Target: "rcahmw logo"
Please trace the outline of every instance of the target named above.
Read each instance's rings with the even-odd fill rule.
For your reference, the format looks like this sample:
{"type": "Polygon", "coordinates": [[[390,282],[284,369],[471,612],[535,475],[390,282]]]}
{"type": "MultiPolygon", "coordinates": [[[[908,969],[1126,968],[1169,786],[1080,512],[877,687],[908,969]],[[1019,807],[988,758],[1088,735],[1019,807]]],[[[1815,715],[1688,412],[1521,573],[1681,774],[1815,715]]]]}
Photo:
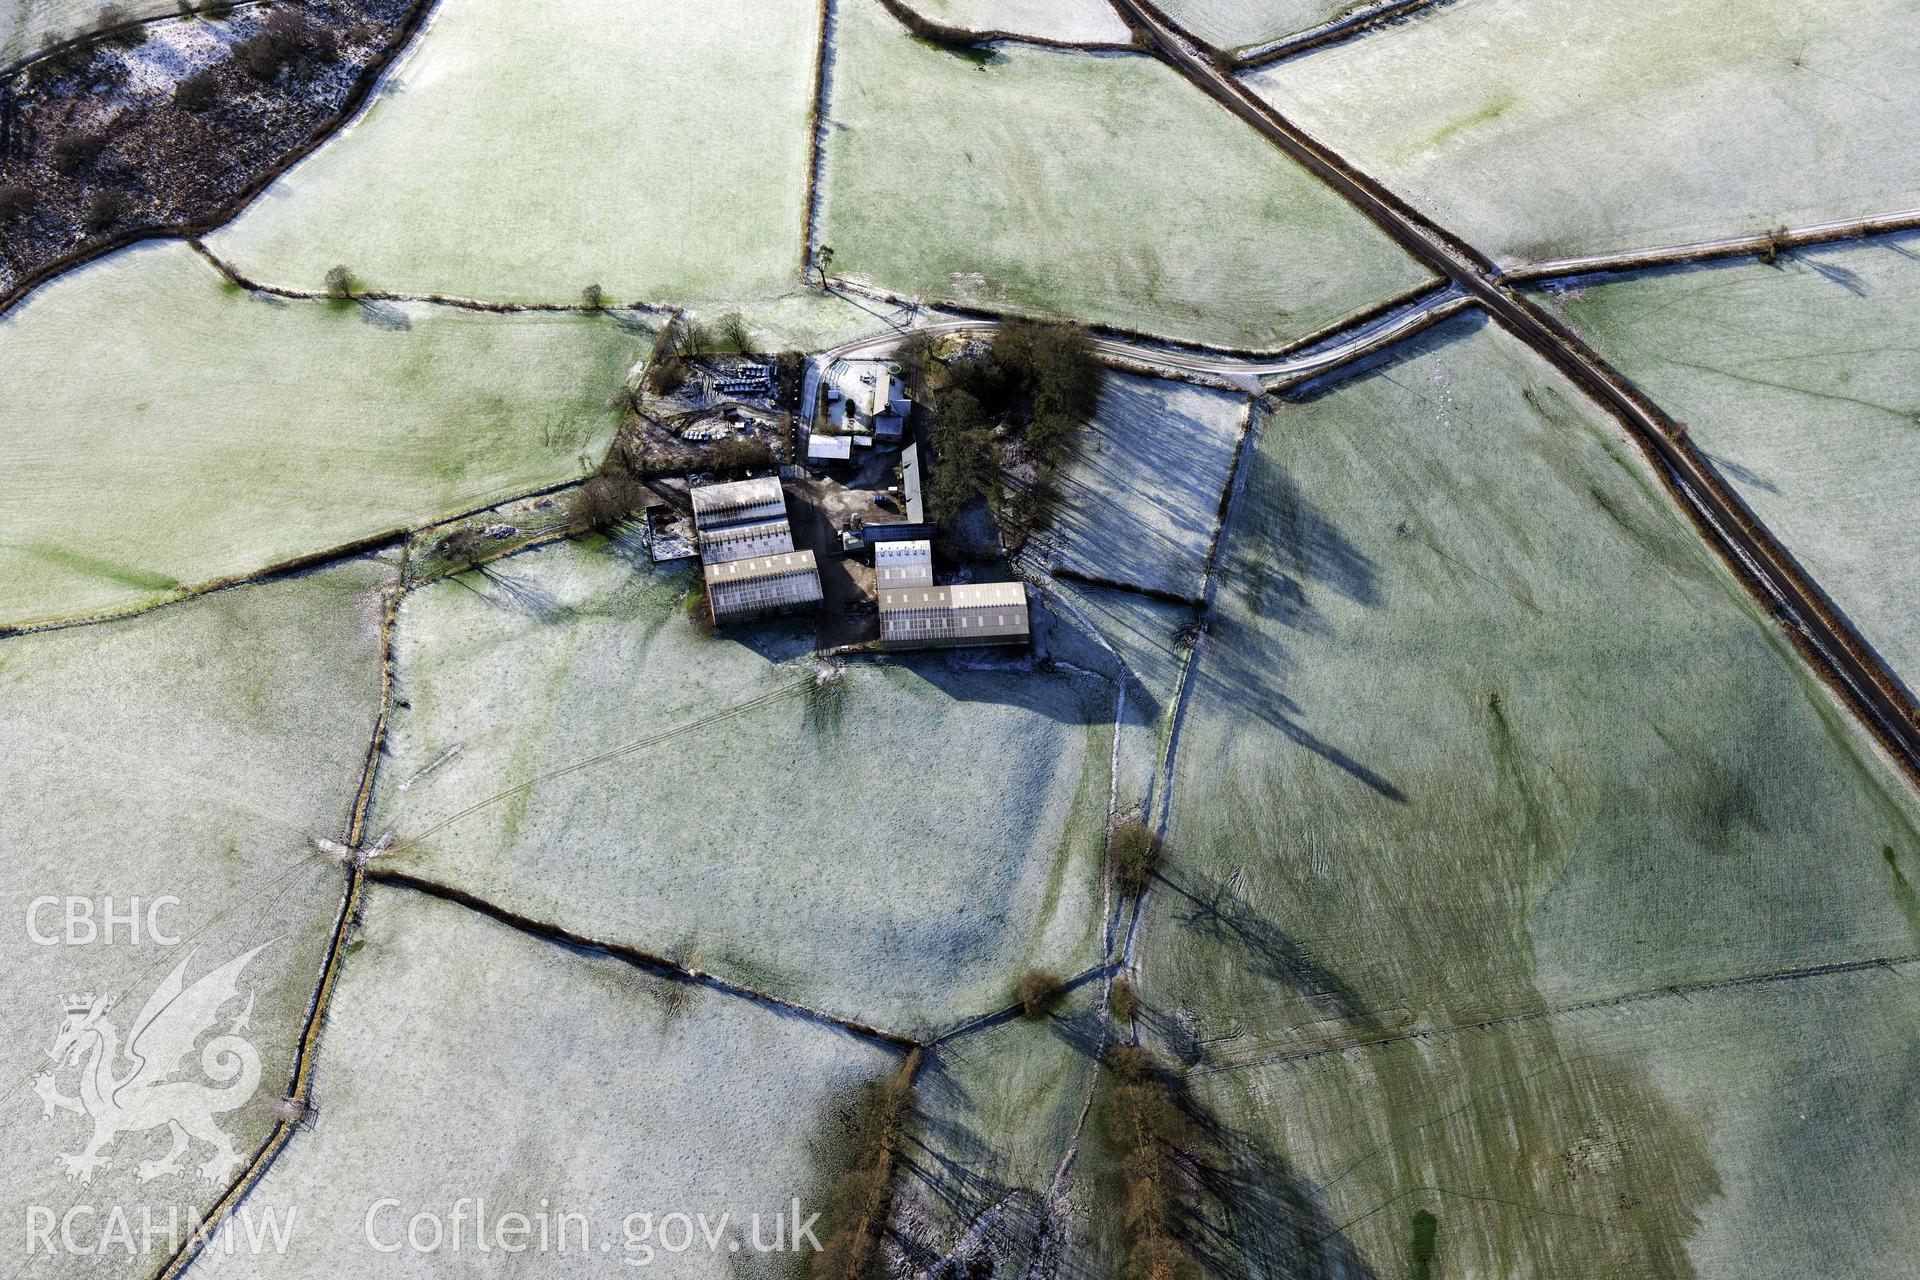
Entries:
{"type": "Polygon", "coordinates": [[[142,1183],[183,1173],[182,1159],[196,1142],[210,1149],[196,1167],[198,1176],[214,1184],[230,1179],[242,1162],[231,1140],[215,1118],[243,1106],[255,1093],[261,1077],[261,1055],[240,1033],[248,1029],[254,1002],[252,991],[221,1033],[207,1040],[197,1056],[199,1071],[211,1084],[194,1078],[189,1062],[196,1044],[219,1024],[223,1007],[240,995],[238,976],[268,942],[236,957],[189,984],[184,979],[191,956],[180,962],[147,1000],[122,1044],[121,1031],[109,1017],[109,999],[79,993],[66,997],[64,1018],[49,1055],[55,1066],[40,1073],[32,1085],[46,1119],[65,1112],[92,1122],[92,1134],[78,1151],[57,1153],[55,1159],[70,1177],[85,1185],[112,1163],[111,1153],[122,1137],[166,1128],[172,1145],[162,1158],[140,1162],[135,1172],[142,1183]],[[59,1076],[77,1068],[74,1094],[63,1093],[59,1076]]]}

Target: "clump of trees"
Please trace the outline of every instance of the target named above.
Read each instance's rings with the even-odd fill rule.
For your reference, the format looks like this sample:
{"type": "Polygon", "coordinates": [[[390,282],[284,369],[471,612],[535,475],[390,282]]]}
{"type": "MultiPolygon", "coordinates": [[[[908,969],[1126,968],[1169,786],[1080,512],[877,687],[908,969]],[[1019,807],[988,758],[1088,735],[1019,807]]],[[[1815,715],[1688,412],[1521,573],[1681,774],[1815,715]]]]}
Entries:
{"type": "Polygon", "coordinates": [[[1122,976],[1115,979],[1111,986],[1110,1005],[1114,1017],[1124,1023],[1133,1023],[1137,1013],[1137,995],[1129,978],[1122,976]]]}
{"type": "Polygon", "coordinates": [[[201,71],[182,80],[175,88],[174,103],[185,111],[197,113],[210,109],[218,99],[219,78],[211,69],[201,71]]]}
{"type": "Polygon", "coordinates": [[[247,74],[264,83],[274,81],[283,69],[291,65],[308,66],[334,62],[339,56],[337,39],[333,31],[300,12],[283,8],[273,13],[256,34],[235,46],[233,56],[247,74]]]}
{"type": "Polygon", "coordinates": [[[669,395],[683,387],[690,376],[689,363],[698,357],[729,352],[753,354],[753,335],[739,312],[728,312],[710,325],[683,314],[673,317],[662,330],[656,342],[653,361],[646,377],[646,388],[654,394],[669,395]]]}
{"type": "Polygon", "coordinates": [[[1158,868],[1161,851],[1159,839],[1151,827],[1139,820],[1129,820],[1116,825],[1110,832],[1108,846],[1115,880],[1124,893],[1138,898],[1158,868]]]}
{"type": "Polygon", "coordinates": [[[92,235],[108,230],[121,220],[130,208],[130,202],[123,193],[112,189],[104,189],[94,193],[89,199],[83,211],[82,220],[84,229],[92,235]]]}
{"type": "Polygon", "coordinates": [[[1126,1273],[1128,1280],[1198,1280],[1201,1270],[1175,1229],[1176,1209],[1187,1198],[1182,1157],[1195,1151],[1200,1135],[1182,1105],[1175,1076],[1147,1051],[1129,1044],[1116,1044],[1107,1051],[1108,1084],[1101,1105],[1103,1128],[1118,1151],[1123,1194],[1123,1221],[1128,1238],[1126,1273]]]}
{"type": "Polygon", "coordinates": [[[35,193],[31,187],[20,183],[7,183],[0,186],[0,223],[10,222],[30,211],[35,202],[35,193]]]}
{"type": "MultiPolygon", "coordinates": [[[[1051,476],[1069,452],[1078,428],[1092,415],[1105,377],[1086,328],[1075,324],[1014,321],[1002,326],[985,356],[953,362],[929,374],[931,383],[925,396],[934,421],[932,444],[937,463],[927,497],[930,516],[945,521],[979,498],[995,499],[1010,489],[1001,522],[1020,533],[1044,523],[1056,498],[1051,476]],[[1009,469],[1017,451],[1033,478],[1012,484],[1009,469]]],[[[909,344],[902,363],[929,369],[926,350],[909,344]]]]}
{"type": "Polygon", "coordinates": [[[873,1273],[880,1242],[892,1204],[892,1184],[905,1138],[913,1097],[913,1082],[923,1055],[915,1048],[892,1078],[870,1091],[857,1117],[852,1166],[840,1179],[829,1200],[827,1233],[812,1261],[813,1280],[864,1280],[873,1273]]]}
{"type": "Polygon", "coordinates": [[[1064,999],[1068,989],[1068,983],[1057,974],[1043,970],[1035,970],[1025,975],[1019,982],[1016,993],[1023,1017],[1040,1018],[1052,1012],[1064,999]]]}
{"type": "Polygon", "coordinates": [[[97,159],[107,146],[108,138],[104,131],[85,128],[75,128],[62,133],[53,143],[52,156],[56,170],[63,175],[71,176],[97,159]]]}
{"type": "Polygon", "coordinates": [[[570,495],[568,502],[569,516],[575,525],[585,530],[596,531],[609,528],[631,514],[640,501],[640,484],[628,475],[604,474],[592,477],[570,495]]]}

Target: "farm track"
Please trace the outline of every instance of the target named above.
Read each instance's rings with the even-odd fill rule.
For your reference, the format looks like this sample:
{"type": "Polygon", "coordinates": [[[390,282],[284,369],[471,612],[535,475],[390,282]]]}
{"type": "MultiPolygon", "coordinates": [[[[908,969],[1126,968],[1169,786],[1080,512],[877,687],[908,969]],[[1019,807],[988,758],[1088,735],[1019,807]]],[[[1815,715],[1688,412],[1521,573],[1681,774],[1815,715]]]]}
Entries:
{"type": "Polygon", "coordinates": [[[1194,41],[1144,0],[1111,0],[1146,28],[1160,57],[1355,206],[1413,256],[1445,277],[1507,330],[1552,363],[1623,424],[1655,465],[1655,471],[1730,569],[1779,620],[1798,649],[1852,708],[1912,783],[1920,784],[1920,715],[1896,679],[1823,592],[1683,436],[1671,418],[1564,325],[1504,283],[1491,260],[1402,201],[1340,156],[1309,136],[1219,68],[1194,41]]]}
{"type": "Polygon", "coordinates": [[[1231,1058],[1193,1068],[1192,1075],[1218,1074],[1371,1050],[1391,1045],[1445,1039],[1474,1032],[1555,1019],[1577,1014],[1669,1000],[1680,1000],[1727,991],[1779,985],[1880,969],[1899,974],[1904,967],[1920,963],[1920,952],[1901,955],[1778,969],[1717,979],[1667,985],[1608,997],[1596,998],[1379,1036],[1361,1037],[1238,1058],[1231,1058]]]}

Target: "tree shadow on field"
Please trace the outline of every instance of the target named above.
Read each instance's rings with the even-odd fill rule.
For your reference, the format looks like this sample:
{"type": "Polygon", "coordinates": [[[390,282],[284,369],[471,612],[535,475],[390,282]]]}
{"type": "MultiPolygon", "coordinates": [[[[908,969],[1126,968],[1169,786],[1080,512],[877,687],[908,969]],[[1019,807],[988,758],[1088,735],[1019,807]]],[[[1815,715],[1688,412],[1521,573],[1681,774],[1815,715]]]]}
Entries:
{"type": "Polygon", "coordinates": [[[412,327],[411,321],[404,309],[392,303],[364,298],[357,298],[356,315],[363,323],[390,332],[409,332],[412,327]]]}
{"type": "MultiPolygon", "coordinates": [[[[1077,1003],[1040,1023],[1016,1020],[954,1044],[962,1048],[979,1047],[976,1056],[955,1056],[952,1050],[935,1049],[917,1077],[914,1122],[902,1153],[898,1205],[890,1241],[917,1276],[955,1280],[984,1273],[989,1264],[995,1277],[1025,1275],[1048,1228],[1047,1196],[1053,1173],[1065,1150],[1046,1150],[1039,1167],[1016,1174],[1009,1167],[1017,1157],[1011,1149],[1034,1135],[990,1125],[970,1080],[1006,1058],[997,1040],[1002,1037],[1050,1037],[1071,1048],[1080,1070],[1093,1071],[1102,1033],[1097,1009],[1077,1003]],[[1023,1175],[1027,1184],[1008,1180],[1023,1175]]],[[[1041,1108],[1045,1120],[1073,1119],[1082,1095],[1077,1087],[1062,1091],[1057,1112],[1041,1108]]]]}
{"type": "MultiPolygon", "coordinates": [[[[1244,896],[1225,883],[1177,874],[1170,867],[1157,877],[1157,883],[1176,899],[1161,906],[1176,923],[1196,937],[1228,946],[1253,975],[1282,986],[1328,1018],[1340,1018],[1362,1033],[1378,1030],[1378,1022],[1358,993],[1336,973],[1313,958],[1291,935],[1260,913],[1244,896]]],[[[1198,1060],[1198,1049],[1170,1028],[1157,1028],[1173,1042],[1177,1054],[1190,1063],[1198,1060]]]]}
{"type": "Polygon", "coordinates": [[[1332,627],[1314,601],[1326,591],[1370,610],[1384,605],[1375,564],[1301,489],[1297,481],[1262,448],[1250,449],[1245,463],[1248,491],[1230,535],[1219,590],[1233,593],[1241,611],[1216,613],[1209,631],[1208,656],[1196,671],[1197,686],[1212,705],[1230,707],[1322,758],[1381,797],[1403,804],[1407,796],[1389,778],[1309,728],[1302,705],[1282,692],[1299,662],[1289,643],[1289,632],[1327,638],[1332,627]]]}

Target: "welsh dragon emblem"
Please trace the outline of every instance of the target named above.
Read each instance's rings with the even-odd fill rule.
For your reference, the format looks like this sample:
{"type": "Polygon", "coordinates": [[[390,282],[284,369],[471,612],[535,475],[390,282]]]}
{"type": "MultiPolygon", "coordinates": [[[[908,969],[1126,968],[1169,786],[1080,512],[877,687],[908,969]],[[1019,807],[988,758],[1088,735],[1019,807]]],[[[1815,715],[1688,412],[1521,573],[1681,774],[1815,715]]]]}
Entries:
{"type": "Polygon", "coordinates": [[[38,1075],[33,1085],[48,1118],[60,1109],[92,1120],[94,1131],[82,1151],[55,1156],[68,1175],[84,1185],[111,1162],[108,1152],[123,1135],[170,1128],[172,1147],[162,1159],[142,1162],[135,1172],[142,1183],[177,1172],[192,1140],[213,1148],[197,1169],[200,1176],[214,1182],[229,1178],[242,1161],[215,1118],[243,1105],[253,1096],[262,1074],[258,1050],[240,1035],[250,1024],[253,994],[223,1033],[209,1039],[198,1055],[200,1071],[215,1084],[179,1078],[197,1042],[218,1023],[222,1006],[239,995],[237,978],[265,943],[185,985],[186,959],[179,964],[146,1001],[123,1048],[118,1028],[105,1016],[108,997],[67,996],[63,1024],[49,1055],[57,1066],[38,1075]],[[60,1093],[55,1073],[79,1066],[77,1097],[60,1093]]]}

